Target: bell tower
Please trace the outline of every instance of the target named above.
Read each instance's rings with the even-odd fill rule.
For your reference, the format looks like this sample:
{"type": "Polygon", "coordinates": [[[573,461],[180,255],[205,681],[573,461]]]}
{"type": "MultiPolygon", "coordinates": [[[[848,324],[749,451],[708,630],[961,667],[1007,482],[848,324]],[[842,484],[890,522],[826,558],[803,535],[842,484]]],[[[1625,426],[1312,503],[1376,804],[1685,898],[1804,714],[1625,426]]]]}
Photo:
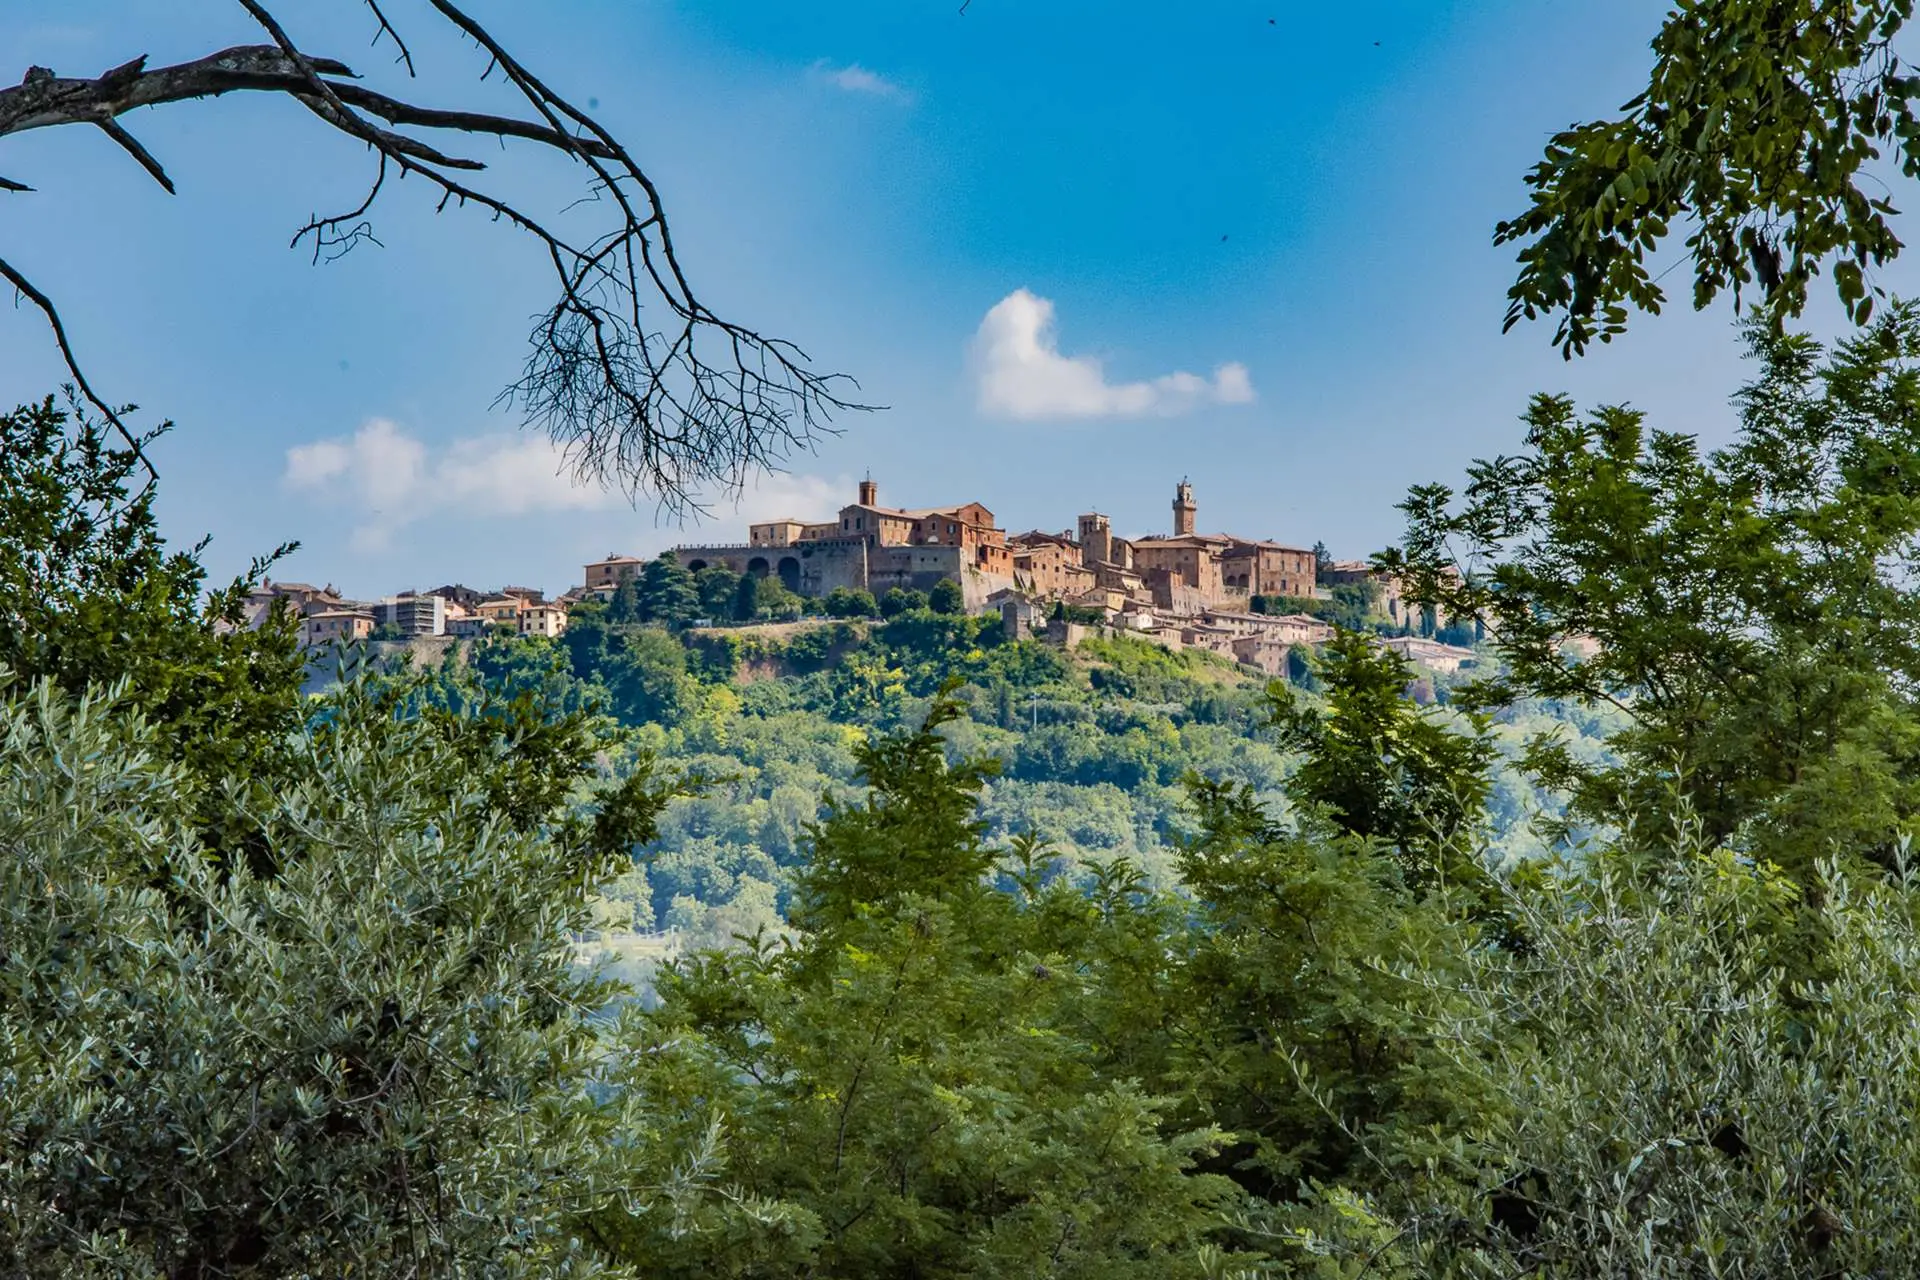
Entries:
{"type": "Polygon", "coordinates": [[[1195,532],[1197,509],[1191,484],[1184,477],[1176,489],[1176,495],[1172,504],[1173,518],[1173,532],[1175,537],[1191,535],[1195,532]]]}
{"type": "Polygon", "coordinates": [[[870,507],[877,506],[877,485],[872,479],[870,473],[859,483],[859,505],[870,507]]]}
{"type": "Polygon", "coordinates": [[[1090,568],[1108,562],[1112,555],[1111,525],[1107,516],[1090,511],[1080,515],[1078,523],[1083,565],[1090,568]]]}

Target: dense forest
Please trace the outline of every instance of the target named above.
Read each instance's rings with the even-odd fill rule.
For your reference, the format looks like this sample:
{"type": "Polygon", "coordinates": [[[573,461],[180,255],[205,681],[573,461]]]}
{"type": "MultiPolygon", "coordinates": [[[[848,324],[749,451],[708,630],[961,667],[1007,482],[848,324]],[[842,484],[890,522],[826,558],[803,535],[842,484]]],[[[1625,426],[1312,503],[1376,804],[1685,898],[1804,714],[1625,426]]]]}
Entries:
{"type": "MultiPolygon", "coordinates": [[[[860,788],[857,749],[874,734],[899,734],[923,723],[942,691],[961,712],[940,727],[950,761],[992,760],[996,770],[981,780],[977,806],[990,841],[1036,838],[1071,868],[1122,859],[1158,889],[1177,886],[1176,846],[1188,827],[1188,783],[1194,776],[1239,784],[1279,815],[1288,812],[1286,780],[1296,760],[1276,722],[1267,678],[1204,650],[1173,651],[1121,634],[1089,638],[1070,651],[1037,639],[1007,640],[999,618],[938,611],[922,598],[877,619],[720,629],[673,627],[671,611],[649,606],[580,607],[559,640],[507,635],[445,650],[434,675],[451,689],[474,680],[496,689],[536,691],[562,705],[598,711],[623,732],[609,757],[616,772],[643,758],[706,780],[696,793],[673,800],[642,863],[608,889],[598,934],[607,955],[657,954],[663,939],[621,940],[619,932],[672,933],[672,943],[724,944],[737,935],[782,928],[811,825],[825,800],[847,801],[860,788]]],[[[1488,717],[1487,736],[1501,747],[1481,836],[1490,858],[1501,864],[1545,851],[1538,829],[1560,817],[1563,806],[1531,783],[1516,764],[1528,741],[1554,730],[1581,759],[1599,760],[1618,713],[1527,699],[1488,717]]],[[[1404,682],[1411,698],[1443,708],[1464,678],[1408,670],[1404,682]]],[[[319,687],[368,663],[365,654],[318,657],[319,687]]],[[[1290,695],[1319,706],[1318,678],[1303,665],[1290,695]]],[[[671,567],[643,578],[648,585],[673,583],[671,567]]],[[[720,583],[722,596],[738,592],[738,580],[720,583]]]]}
{"type": "MultiPolygon", "coordinates": [[[[1697,305],[1746,288],[1749,371],[1723,444],[1625,407],[1535,396],[1511,451],[1405,495],[1405,533],[1377,562],[1483,640],[1479,664],[1437,681],[1346,625],[1283,680],[1106,636],[1067,650],[1015,640],[941,596],[839,602],[840,618],[797,626],[697,627],[695,618],[787,607],[656,567],[649,589],[578,614],[559,640],[486,640],[437,662],[393,662],[359,649],[319,681],[284,609],[246,626],[247,594],[289,547],[222,584],[156,518],[158,435],[80,387],[0,416],[0,1275],[185,1280],[290,1276],[1112,1278],[1897,1277],[1920,1269],[1920,889],[1911,854],[1920,771],[1920,308],[1876,293],[1865,271],[1901,250],[1870,162],[1886,147],[1920,173],[1919,84],[1891,50],[1912,6],[1697,0],[1665,16],[1649,85],[1617,117],[1563,130],[1529,178],[1531,208],[1495,233],[1522,246],[1511,319],[1555,316],[1569,357],[1663,302],[1648,257],[1684,218],[1697,305]],[[1820,343],[1794,324],[1823,266],[1847,309],[1848,332],[1820,343]],[[656,966],[613,943],[665,930],[679,949],[656,966]]],[[[605,135],[427,112],[353,87],[278,35],[276,48],[233,51],[255,88],[322,102],[321,119],[445,183],[449,157],[354,113],[370,101],[396,124],[503,130],[639,172],[605,135]]],[[[28,76],[37,111],[73,108],[148,75],[131,62],[106,83],[28,76]]],[[[566,106],[470,20],[464,29],[543,113],[566,106]]],[[[725,473],[728,458],[667,451],[665,480],[725,473]]],[[[645,393],[659,380],[617,342],[596,358],[645,393]]],[[[535,358],[579,356],[564,298],[535,358]]],[[[642,254],[659,221],[631,210],[615,245],[642,254]]],[[[761,381],[744,403],[756,426],[780,425],[761,381]]],[[[724,450],[725,420],[685,447],[724,450]]]]}

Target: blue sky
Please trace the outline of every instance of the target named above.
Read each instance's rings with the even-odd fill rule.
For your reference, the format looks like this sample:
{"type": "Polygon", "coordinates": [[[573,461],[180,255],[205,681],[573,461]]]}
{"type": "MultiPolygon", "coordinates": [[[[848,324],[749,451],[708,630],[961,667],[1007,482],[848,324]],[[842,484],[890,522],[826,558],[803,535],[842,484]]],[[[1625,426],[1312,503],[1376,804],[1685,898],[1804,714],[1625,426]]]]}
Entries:
{"type": "MultiPolygon", "coordinates": [[[[714,308],[800,343],[822,368],[852,373],[884,411],[842,419],[843,433],[701,527],[683,530],[554,475],[551,453],[491,403],[519,366],[529,317],[549,301],[543,265],[525,241],[470,214],[434,215],[425,192],[392,187],[375,216],[383,246],[317,268],[286,241],[312,211],[337,208],[370,173],[366,157],[286,103],[244,97],[145,111],[125,121],[171,170],[181,193],[169,198],[97,133],[61,128],[6,139],[0,171],[39,189],[0,202],[2,252],[56,296],[101,392],[177,423],[159,452],[166,527],[179,540],[211,534],[210,565],[223,574],[286,538],[304,545],[282,573],[369,595],[452,580],[569,586],[586,557],[738,535],[749,517],[831,511],[870,469],[885,501],[909,507],[982,500],[1008,529],[1061,528],[1096,507],[1129,534],[1164,529],[1175,481],[1193,479],[1206,526],[1364,555],[1398,535],[1396,502],[1410,483],[1457,478],[1469,459],[1518,445],[1516,417],[1536,389],[1642,405],[1664,426],[1724,437],[1740,368],[1730,312],[1675,309],[1573,365],[1561,361],[1546,326],[1499,333],[1512,256],[1491,246],[1491,225],[1523,202],[1522,175],[1552,129],[1613,108],[1643,81],[1663,3],[1531,0],[1163,3],[907,0],[823,5],[477,0],[470,6],[535,69],[624,137],[661,184],[689,273],[714,308]]],[[[229,0],[10,0],[0,11],[1,77],[35,64],[92,75],[142,52],[162,63],[261,38],[229,0]]],[[[284,6],[304,47],[350,62],[380,88],[402,83],[355,4],[284,6]]],[[[0,396],[14,403],[49,391],[62,375],[36,314],[0,310],[0,396]]],[[[418,98],[507,109],[470,49],[422,36],[418,98]]],[[[508,153],[498,177],[535,206],[571,200],[566,173],[508,153]]],[[[424,34],[434,20],[413,0],[390,0],[394,20],[424,34]]]]}

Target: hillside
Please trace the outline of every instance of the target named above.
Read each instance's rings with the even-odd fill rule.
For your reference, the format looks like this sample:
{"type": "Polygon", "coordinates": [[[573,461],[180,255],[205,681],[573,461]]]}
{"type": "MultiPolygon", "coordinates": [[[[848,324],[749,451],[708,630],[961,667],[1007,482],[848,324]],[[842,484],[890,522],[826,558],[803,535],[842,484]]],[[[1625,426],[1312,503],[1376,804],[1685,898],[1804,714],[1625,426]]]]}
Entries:
{"type": "MultiPolygon", "coordinates": [[[[1034,832],[1073,867],[1091,860],[1126,859],[1158,886],[1172,885],[1174,846],[1185,826],[1185,778],[1190,774],[1247,785],[1275,812],[1291,762],[1267,726],[1267,677],[1201,650],[1174,652],[1124,635],[1087,639],[1070,652],[1035,640],[1005,641],[998,620],[917,612],[885,622],[823,621],[673,633],[652,627],[614,627],[585,609],[563,637],[500,639],[445,647],[439,658],[449,674],[463,667],[508,687],[557,689],[569,705],[597,704],[627,729],[623,753],[607,767],[624,772],[642,752],[700,781],[698,794],[672,803],[650,855],[612,886],[602,915],[608,930],[664,935],[671,944],[715,943],[781,923],[807,828],[827,801],[853,795],[856,743],[919,721],[944,681],[955,681],[969,715],[944,729],[953,756],[992,757],[1000,767],[983,792],[979,814],[992,841],[1034,832]]],[[[1532,787],[1503,767],[1493,800],[1494,847],[1507,857],[1530,847],[1525,820],[1540,803],[1532,787]]],[[[1597,753],[1601,726],[1539,707],[1495,727],[1514,750],[1526,734],[1559,726],[1579,753],[1597,753]]],[[[1423,675],[1415,693],[1445,702],[1447,682],[1423,675]]],[[[636,953],[655,956],[664,940],[647,939],[636,953]]]]}

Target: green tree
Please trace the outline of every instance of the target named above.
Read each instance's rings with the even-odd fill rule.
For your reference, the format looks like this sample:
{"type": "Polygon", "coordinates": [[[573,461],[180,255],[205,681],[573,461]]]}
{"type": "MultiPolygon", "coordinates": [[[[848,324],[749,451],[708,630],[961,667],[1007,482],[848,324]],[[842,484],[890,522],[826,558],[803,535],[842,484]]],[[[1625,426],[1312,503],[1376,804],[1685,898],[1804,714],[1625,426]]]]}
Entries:
{"type": "Polygon", "coordinates": [[[701,954],[674,966],[661,980],[661,1005],[629,1026],[619,1079],[648,1125],[628,1147],[635,1159],[669,1165],[718,1134],[718,1157],[707,1173],[713,1193],[669,1215],[605,1213],[593,1225],[618,1256],[660,1276],[1200,1276],[1202,1247],[1227,1184],[1191,1171],[1213,1136],[1166,1123],[1168,1102],[1101,1071],[1101,1051],[1085,1031],[1103,1006],[1084,995],[1107,956],[1164,949],[1126,944],[1142,918],[1123,896],[1103,905],[1045,874],[1047,857],[1031,844],[1004,854],[985,845],[975,809],[981,768],[948,765],[938,728],[958,711],[943,702],[922,729],[861,749],[865,802],[834,807],[816,831],[797,897],[792,943],[701,954]],[[998,866],[1010,880],[1005,891],[985,881],[998,866]]]}
{"type": "Polygon", "coordinates": [[[800,617],[807,602],[800,596],[788,588],[777,576],[758,577],[756,592],[759,615],[779,620],[788,620],[800,617]]]}
{"type": "Polygon", "coordinates": [[[1367,635],[1340,629],[1314,662],[1321,697],[1310,700],[1278,680],[1268,688],[1273,717],[1283,743],[1305,754],[1286,787],[1295,804],[1324,814],[1342,831],[1392,848],[1412,882],[1422,883],[1441,873],[1470,874],[1478,823],[1484,813],[1496,750],[1484,715],[1469,715],[1461,732],[1413,704],[1406,696],[1415,674],[1408,662],[1367,635]]]}
{"type": "Polygon", "coordinates": [[[1310,701],[1277,681],[1268,688],[1269,711],[1283,742],[1303,755],[1285,785],[1297,813],[1291,824],[1273,820],[1247,785],[1188,778],[1196,834],[1180,845],[1179,872],[1195,906],[1192,928],[1175,943],[1184,954],[1164,980],[1169,1041],[1164,1078],[1195,1110],[1235,1135],[1214,1164],[1267,1203],[1291,1201],[1310,1180],[1380,1187],[1384,1166],[1433,1158],[1429,1142],[1476,1106],[1474,1094],[1432,1048],[1426,1030],[1436,1008],[1409,997],[1396,967],[1413,963],[1432,976],[1456,969],[1471,935],[1466,918],[1485,914],[1488,889],[1476,858],[1494,748],[1479,720],[1457,731],[1407,701],[1410,668],[1369,636],[1342,630],[1312,666],[1324,696],[1310,701]]]}
{"type": "MultiPolygon", "coordinates": [[[[264,796],[284,762],[287,736],[298,724],[305,659],[296,646],[296,621],[283,611],[264,614],[253,627],[246,611],[252,584],[291,544],[256,562],[247,576],[209,592],[196,551],[170,552],[158,531],[151,485],[131,493],[129,481],[143,472],[134,450],[110,447],[107,430],[76,407],[62,412],[51,398],[0,417],[0,670],[18,682],[43,677],[71,693],[124,680],[123,703],[154,723],[165,750],[188,767],[188,785],[198,787],[209,840],[251,845],[245,805],[264,796]]],[[[157,443],[165,427],[144,437],[143,448],[157,443]]]]}
{"type": "Polygon", "coordinates": [[[1315,566],[1315,575],[1316,585],[1324,583],[1325,575],[1333,563],[1333,559],[1329,550],[1322,541],[1316,541],[1312,549],[1315,566]]]}
{"type": "Polygon", "coordinates": [[[763,579],[751,573],[742,576],[738,583],[732,613],[733,618],[738,621],[747,622],[754,620],[758,615],[760,607],[760,589],[763,579]]]}
{"type": "Polygon", "coordinates": [[[1807,338],[1749,330],[1759,375],[1737,398],[1742,424],[1728,447],[1704,452],[1691,436],[1648,429],[1640,413],[1612,406],[1581,416],[1566,398],[1538,396],[1529,408],[1526,452],[1472,466],[1464,502],[1441,484],[1415,489],[1403,506],[1409,517],[1406,546],[1385,559],[1409,575],[1410,592],[1457,616],[1484,617],[1505,665],[1460,692],[1473,705],[1497,706],[1530,696],[1617,706],[1632,719],[1610,739],[1611,760],[1579,760],[1549,736],[1536,739],[1528,763],[1542,781],[1570,792],[1574,820],[1603,823],[1660,820],[1677,794],[1712,842],[1730,841],[1807,873],[1816,858],[1868,856],[1887,863],[1920,807],[1920,723],[1911,693],[1920,670],[1920,596],[1902,567],[1920,535],[1914,476],[1920,475],[1920,315],[1900,305],[1868,331],[1827,354],[1807,338]]]}
{"type": "Polygon", "coordinates": [[[1152,980],[1165,1005],[1155,1010],[1169,1032],[1163,1067],[1147,1077],[1188,1100],[1187,1123],[1203,1118],[1233,1135],[1209,1166],[1269,1204],[1290,1202],[1316,1181],[1372,1188],[1391,1182],[1388,1169],[1441,1157],[1448,1133],[1481,1104],[1468,1082],[1434,1047],[1430,1029],[1439,1009],[1412,991],[1398,970],[1412,966],[1440,983],[1460,966],[1468,937],[1446,886],[1420,897],[1410,889],[1396,860],[1363,838],[1274,821],[1247,786],[1194,779],[1188,789],[1197,833],[1179,847],[1179,872],[1194,904],[1192,925],[1171,942],[1178,954],[1171,972],[1152,980]]]}
{"type": "Polygon", "coordinates": [[[949,578],[942,578],[929,592],[929,606],[935,613],[950,614],[963,614],[966,610],[963,590],[958,582],[949,578]]]}
{"type": "Polygon", "coordinates": [[[633,577],[626,577],[620,581],[607,605],[606,617],[609,622],[620,624],[630,624],[642,621],[642,609],[638,584],[633,577]]]}
{"type": "Polygon", "coordinates": [[[615,872],[660,805],[640,773],[595,813],[569,816],[561,805],[591,754],[586,740],[488,720],[508,707],[436,716],[395,716],[396,698],[352,689],[334,698],[252,815],[276,875],[223,874],[198,841],[191,787],[160,731],[107,693],[84,701],[15,682],[0,703],[0,900],[8,904],[8,963],[0,973],[0,1043],[8,1046],[0,1129],[31,1137],[33,1158],[0,1158],[0,1269],[19,1275],[389,1274],[410,1268],[448,1275],[515,1266],[546,1274],[588,1274],[567,1226],[578,1206],[614,1196],[600,1185],[607,1125],[584,1095],[595,1052],[587,1018],[607,993],[571,973],[564,935],[584,922],[585,893],[615,872]]]}
{"type": "Polygon", "coordinates": [[[1674,225],[1686,221],[1696,309],[1730,288],[1737,302],[1749,288],[1775,323],[1803,309],[1811,280],[1829,263],[1839,301],[1864,325],[1876,295],[1867,272],[1899,254],[1892,195],[1883,184],[1884,156],[1910,178],[1920,171],[1920,81],[1894,50],[1914,7],[1910,0],[1783,4],[1776,0],[1699,0],[1672,7],[1652,45],[1656,60],[1647,84],[1615,117],[1580,124],[1556,134],[1526,181],[1533,191],[1529,209],[1496,228],[1497,243],[1520,243],[1520,274],[1510,293],[1507,326],[1542,315],[1559,315],[1555,340],[1569,356],[1625,330],[1628,307],[1657,313],[1666,297],[1649,265],[1674,225]]]}
{"type": "Polygon", "coordinates": [[[828,594],[824,602],[828,615],[835,618],[870,617],[877,616],[880,610],[874,598],[868,591],[837,588],[828,594]]]}
{"type": "Polygon", "coordinates": [[[926,593],[894,587],[885,592],[878,600],[879,615],[884,618],[891,619],[903,613],[924,609],[928,607],[926,593]]]}
{"type": "Polygon", "coordinates": [[[676,554],[669,549],[645,565],[638,584],[638,604],[639,620],[667,626],[681,626],[698,616],[701,605],[692,574],[680,564],[676,554]]]}
{"type": "Polygon", "coordinates": [[[740,576],[722,565],[704,567],[693,576],[702,616],[715,620],[721,620],[733,617],[740,584],[740,576]]]}

